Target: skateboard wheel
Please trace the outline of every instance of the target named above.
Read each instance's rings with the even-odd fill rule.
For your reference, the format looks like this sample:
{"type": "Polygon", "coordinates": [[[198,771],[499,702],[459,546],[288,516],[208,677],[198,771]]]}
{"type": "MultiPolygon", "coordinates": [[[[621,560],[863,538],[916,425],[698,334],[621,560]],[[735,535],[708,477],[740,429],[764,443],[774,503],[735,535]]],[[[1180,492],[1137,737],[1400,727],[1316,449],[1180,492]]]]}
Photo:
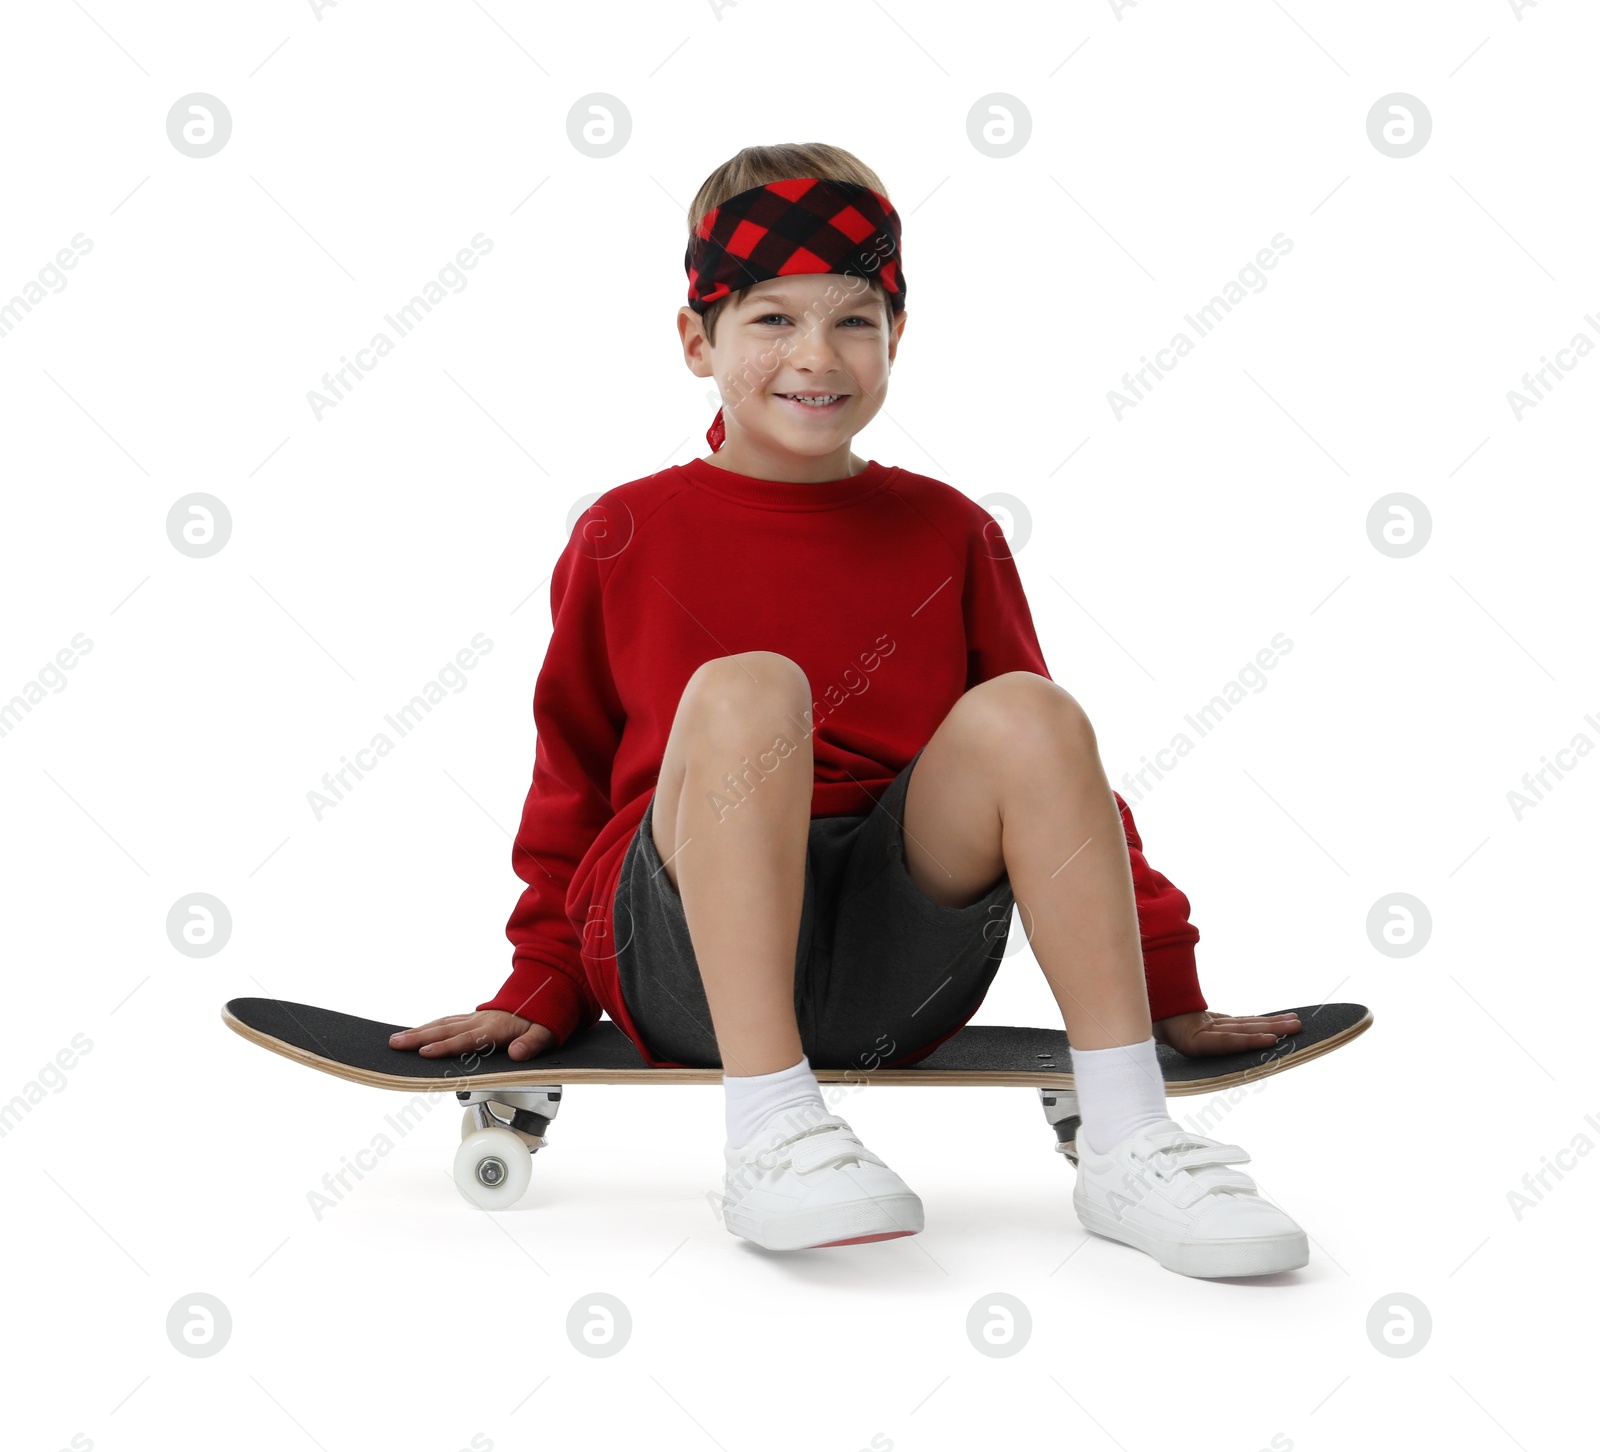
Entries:
{"type": "Polygon", "coordinates": [[[476,1130],[465,1138],[458,1148],[454,1163],[454,1181],[464,1197],[480,1209],[491,1210],[508,1208],[521,1198],[531,1180],[531,1156],[525,1141],[511,1130],[499,1126],[476,1130]]]}

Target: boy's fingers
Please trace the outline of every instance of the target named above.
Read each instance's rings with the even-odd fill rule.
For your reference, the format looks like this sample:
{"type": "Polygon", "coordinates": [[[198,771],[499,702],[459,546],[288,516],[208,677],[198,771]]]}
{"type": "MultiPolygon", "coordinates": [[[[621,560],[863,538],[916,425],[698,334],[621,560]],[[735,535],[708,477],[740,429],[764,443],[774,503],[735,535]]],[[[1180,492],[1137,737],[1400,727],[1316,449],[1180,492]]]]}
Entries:
{"type": "MultiPolygon", "coordinates": [[[[497,1047],[497,1037],[483,1020],[487,1015],[475,1013],[449,1015],[411,1029],[397,1031],[390,1036],[391,1045],[408,1048],[416,1047],[418,1052],[433,1057],[469,1051],[488,1052],[497,1047]]],[[[554,1041],[554,1035],[544,1026],[532,1025],[529,1029],[507,1041],[507,1047],[520,1043],[526,1051],[522,1058],[533,1057],[554,1041]]]]}
{"type": "Polygon", "coordinates": [[[537,1055],[553,1041],[553,1035],[541,1026],[535,1026],[513,1040],[513,1045],[519,1045],[527,1052],[521,1057],[532,1057],[537,1055]]]}
{"type": "Polygon", "coordinates": [[[437,1054],[463,1052],[467,1051],[486,1052],[495,1047],[492,1035],[480,1030],[459,1033],[449,1037],[436,1039],[421,1045],[419,1052],[437,1054]]]}
{"type": "Polygon", "coordinates": [[[410,1036],[416,1034],[424,1034],[462,1021],[472,1015],[457,1014],[436,1019],[410,1029],[400,1031],[392,1035],[390,1039],[410,1036]]]}
{"type": "Polygon", "coordinates": [[[1262,1040],[1273,1040],[1294,1032],[1299,1018],[1291,1013],[1263,1016],[1238,1016],[1209,1011],[1212,1015],[1208,1020],[1195,1026],[1192,1037],[1187,1041],[1190,1054],[1216,1054],[1262,1047],[1262,1040]]]}

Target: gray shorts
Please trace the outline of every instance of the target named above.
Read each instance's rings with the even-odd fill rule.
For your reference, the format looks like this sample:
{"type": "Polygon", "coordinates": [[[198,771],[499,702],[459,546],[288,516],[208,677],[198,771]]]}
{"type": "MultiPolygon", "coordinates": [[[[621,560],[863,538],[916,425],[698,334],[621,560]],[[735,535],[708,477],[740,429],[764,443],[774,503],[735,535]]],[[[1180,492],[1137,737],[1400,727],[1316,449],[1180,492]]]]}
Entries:
{"type": "MultiPolygon", "coordinates": [[[[802,916],[796,952],[794,1003],[803,1049],[813,1068],[872,1069],[913,1062],[967,1021],[982,1001],[1003,957],[1015,900],[1006,874],[982,898],[962,908],[939,904],[918,888],[905,867],[902,826],[907,789],[920,749],[869,814],[814,818],[810,822],[802,916]]],[[[656,1058],[687,1067],[721,1068],[721,1059],[680,896],[664,869],[650,830],[654,792],[624,857],[613,907],[621,996],[641,1036],[656,1058]]]]}

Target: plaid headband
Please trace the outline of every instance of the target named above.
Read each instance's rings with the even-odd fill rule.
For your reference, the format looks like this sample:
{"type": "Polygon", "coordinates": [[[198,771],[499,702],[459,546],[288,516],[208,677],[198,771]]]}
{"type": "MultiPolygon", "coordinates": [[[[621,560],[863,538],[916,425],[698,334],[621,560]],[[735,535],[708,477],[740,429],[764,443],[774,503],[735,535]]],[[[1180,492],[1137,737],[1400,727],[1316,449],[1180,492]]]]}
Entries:
{"type": "MultiPolygon", "coordinates": [[[[883,280],[894,316],[903,311],[906,287],[901,264],[900,219],[886,196],[864,185],[816,178],[793,178],[753,187],[730,198],[700,220],[686,248],[685,267],[689,280],[688,305],[699,314],[737,290],[780,276],[816,273],[832,273],[883,280]]],[[[706,436],[714,453],[726,438],[720,407],[706,436]]]]}

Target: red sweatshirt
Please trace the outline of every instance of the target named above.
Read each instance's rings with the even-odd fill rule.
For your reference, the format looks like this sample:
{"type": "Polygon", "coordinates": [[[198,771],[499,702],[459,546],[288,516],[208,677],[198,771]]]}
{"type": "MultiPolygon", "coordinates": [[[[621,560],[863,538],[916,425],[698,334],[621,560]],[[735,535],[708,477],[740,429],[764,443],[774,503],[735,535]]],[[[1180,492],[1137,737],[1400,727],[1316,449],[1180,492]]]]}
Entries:
{"type": "MultiPolygon", "coordinates": [[[[553,632],[532,698],[536,738],[532,779],[512,853],[512,868],[526,884],[506,927],[514,950],[511,976],[483,1009],[505,1009],[550,1028],[559,1044],[607,1013],[653,1067],[673,1066],[647,1052],[620,996],[612,908],[623,856],[644,814],[683,688],[693,671],[708,659],[755,649],[781,652],[801,665],[814,691],[811,718],[794,723],[795,735],[810,729],[814,761],[813,817],[868,813],[967,688],[1016,669],[1049,676],[1015,562],[993,517],[950,484],[873,461],[857,476],[819,484],[775,482],[737,474],[697,458],[607,491],[583,515],[556,562],[551,582],[553,632]]],[[[1146,861],[1131,812],[1117,794],[1128,844],[1153,1019],[1206,1008],[1196,974],[1188,899],[1146,861]]]]}

